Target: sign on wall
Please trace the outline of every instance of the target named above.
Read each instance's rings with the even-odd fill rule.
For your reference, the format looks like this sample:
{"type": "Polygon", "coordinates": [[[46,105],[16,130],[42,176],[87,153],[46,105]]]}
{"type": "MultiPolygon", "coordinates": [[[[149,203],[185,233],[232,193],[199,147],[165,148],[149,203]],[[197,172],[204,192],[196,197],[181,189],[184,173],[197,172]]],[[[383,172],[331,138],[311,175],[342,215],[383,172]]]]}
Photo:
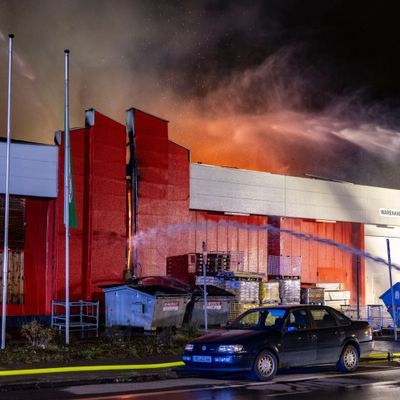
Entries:
{"type": "Polygon", "coordinates": [[[398,209],[394,209],[380,208],[379,211],[380,216],[385,217],[400,217],[400,210],[398,209]]]}

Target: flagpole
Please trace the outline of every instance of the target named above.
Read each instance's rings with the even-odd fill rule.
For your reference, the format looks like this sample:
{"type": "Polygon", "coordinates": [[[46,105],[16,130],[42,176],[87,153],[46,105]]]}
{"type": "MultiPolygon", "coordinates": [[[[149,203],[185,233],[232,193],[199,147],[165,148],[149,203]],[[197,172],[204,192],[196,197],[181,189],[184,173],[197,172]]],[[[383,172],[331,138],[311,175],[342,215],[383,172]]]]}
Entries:
{"type": "Polygon", "coordinates": [[[6,168],[5,197],[4,238],[3,263],[2,278],[2,310],[1,333],[1,350],[5,350],[6,317],[7,307],[7,286],[8,264],[8,240],[9,218],[9,190],[10,168],[10,154],[11,132],[11,102],[12,80],[12,67],[13,41],[14,35],[10,33],[9,38],[8,65],[8,88],[7,111],[7,133],[6,168]]]}
{"type": "Polygon", "coordinates": [[[70,341],[69,335],[70,327],[69,287],[69,204],[70,182],[70,149],[69,126],[69,50],[64,50],[65,72],[65,109],[64,122],[65,126],[64,145],[64,211],[65,233],[65,303],[66,309],[65,316],[66,320],[65,329],[65,341],[68,345],[70,341]]]}

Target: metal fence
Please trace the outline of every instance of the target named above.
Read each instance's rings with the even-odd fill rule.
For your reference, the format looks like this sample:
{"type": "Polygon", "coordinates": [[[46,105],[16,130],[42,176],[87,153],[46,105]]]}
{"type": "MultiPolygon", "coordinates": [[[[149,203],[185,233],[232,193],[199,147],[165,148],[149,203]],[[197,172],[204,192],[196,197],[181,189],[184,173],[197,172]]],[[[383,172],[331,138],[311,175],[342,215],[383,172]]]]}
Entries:
{"type": "MultiPolygon", "coordinates": [[[[368,321],[374,331],[377,332],[381,331],[383,327],[384,328],[393,329],[394,325],[392,316],[383,305],[378,305],[374,304],[372,305],[360,306],[358,310],[356,305],[341,305],[341,311],[347,316],[351,319],[357,320],[363,320],[368,321]]],[[[397,307],[397,315],[400,315],[400,307],[397,307]]]]}
{"type": "MultiPolygon", "coordinates": [[[[70,322],[69,326],[71,331],[81,331],[82,333],[85,331],[96,331],[96,335],[98,333],[99,323],[99,302],[84,301],[80,300],[80,301],[69,301],[70,315],[70,322]]],[[[53,300],[51,310],[51,325],[54,329],[58,329],[60,332],[66,328],[66,302],[53,300]]]]}

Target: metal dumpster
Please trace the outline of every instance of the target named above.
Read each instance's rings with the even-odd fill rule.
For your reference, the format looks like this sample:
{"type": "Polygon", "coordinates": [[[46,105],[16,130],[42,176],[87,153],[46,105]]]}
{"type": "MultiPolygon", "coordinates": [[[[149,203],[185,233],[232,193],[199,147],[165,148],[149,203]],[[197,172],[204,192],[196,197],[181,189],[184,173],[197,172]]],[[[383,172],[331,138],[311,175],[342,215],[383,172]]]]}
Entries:
{"type": "MultiPolygon", "coordinates": [[[[207,285],[207,321],[209,326],[223,326],[227,323],[231,305],[234,300],[234,295],[227,291],[211,285],[207,285]]],[[[189,321],[204,327],[204,303],[203,294],[204,286],[195,286],[192,302],[187,308],[191,308],[189,317],[189,321]]]]}
{"type": "MultiPolygon", "coordinates": [[[[400,282],[398,282],[393,285],[394,296],[394,300],[396,309],[397,321],[397,327],[399,327],[400,325],[400,282]]],[[[389,288],[386,292],[381,295],[380,298],[382,300],[391,316],[394,321],[393,310],[391,292],[391,288],[389,288]]]]}
{"type": "Polygon", "coordinates": [[[168,287],[152,285],[121,285],[104,288],[106,309],[106,326],[125,326],[142,328],[149,331],[162,327],[180,327],[182,324],[186,308],[191,296],[189,294],[179,290],[168,287]]]}

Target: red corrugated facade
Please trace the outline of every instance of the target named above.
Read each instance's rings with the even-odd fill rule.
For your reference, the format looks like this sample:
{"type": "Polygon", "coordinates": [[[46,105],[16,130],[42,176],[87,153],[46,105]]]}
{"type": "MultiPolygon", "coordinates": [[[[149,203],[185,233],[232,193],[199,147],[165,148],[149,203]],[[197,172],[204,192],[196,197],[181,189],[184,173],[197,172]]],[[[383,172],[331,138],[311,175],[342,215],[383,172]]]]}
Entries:
{"type": "MultiPolygon", "coordinates": [[[[77,229],[71,228],[70,241],[70,299],[96,299],[103,293],[98,286],[113,282],[122,282],[126,261],[126,169],[126,135],[124,126],[93,110],[91,111],[93,124],[81,129],[71,130],[71,150],[78,225],[77,229]]],[[[60,145],[59,182],[60,191],[54,205],[56,212],[56,229],[54,251],[54,281],[53,296],[57,299],[63,299],[65,291],[65,231],[63,217],[63,146],[60,145]]]]}
{"type": "MultiPolygon", "coordinates": [[[[126,261],[126,137],[124,126],[93,110],[91,111],[93,124],[81,129],[71,130],[71,150],[78,225],[77,229],[71,228],[70,241],[70,299],[96,299],[102,296],[102,290],[97,286],[111,282],[122,282],[126,261]]],[[[25,211],[26,219],[25,242],[24,252],[25,300],[23,305],[8,305],[9,316],[50,315],[51,299],[65,299],[65,231],[63,217],[63,144],[59,152],[59,189],[58,198],[54,200],[35,198],[27,198],[25,211]]]]}
{"type": "MultiPolygon", "coordinates": [[[[301,256],[302,262],[302,269],[301,278],[303,282],[343,282],[345,290],[352,290],[352,303],[356,303],[357,283],[357,260],[353,255],[338,248],[310,240],[302,240],[287,233],[273,233],[268,236],[269,254],[287,256],[301,256]]],[[[301,219],[275,217],[270,219],[270,223],[277,228],[286,229],[343,244],[363,250],[364,236],[363,225],[345,222],[327,223],[301,219]]],[[[364,283],[364,259],[361,259],[360,267],[361,277],[360,281],[364,283]]],[[[361,285],[361,299],[365,299],[364,285],[361,285]]]]}
{"type": "Polygon", "coordinates": [[[243,271],[265,273],[267,272],[267,234],[266,230],[259,230],[255,227],[265,225],[269,222],[266,216],[239,216],[225,215],[221,213],[214,213],[203,211],[191,210],[190,215],[193,228],[190,230],[188,248],[188,252],[201,252],[202,242],[205,241],[207,250],[211,252],[240,251],[244,251],[244,256],[243,271]],[[247,229],[240,226],[254,226],[256,229],[247,229]]]}
{"type": "Polygon", "coordinates": [[[168,122],[133,108],[134,117],[135,142],[138,186],[138,203],[136,219],[138,235],[134,239],[137,257],[137,273],[142,276],[159,275],[166,275],[166,256],[188,253],[187,232],[181,229],[181,225],[189,222],[189,150],[168,140],[168,122]]]}
{"type": "Polygon", "coordinates": [[[34,198],[27,198],[25,213],[26,217],[25,236],[24,259],[24,291],[25,293],[24,304],[20,305],[7,305],[7,315],[14,316],[43,315],[50,313],[51,285],[51,274],[52,270],[47,238],[52,228],[51,221],[51,212],[48,199],[34,198]]]}

